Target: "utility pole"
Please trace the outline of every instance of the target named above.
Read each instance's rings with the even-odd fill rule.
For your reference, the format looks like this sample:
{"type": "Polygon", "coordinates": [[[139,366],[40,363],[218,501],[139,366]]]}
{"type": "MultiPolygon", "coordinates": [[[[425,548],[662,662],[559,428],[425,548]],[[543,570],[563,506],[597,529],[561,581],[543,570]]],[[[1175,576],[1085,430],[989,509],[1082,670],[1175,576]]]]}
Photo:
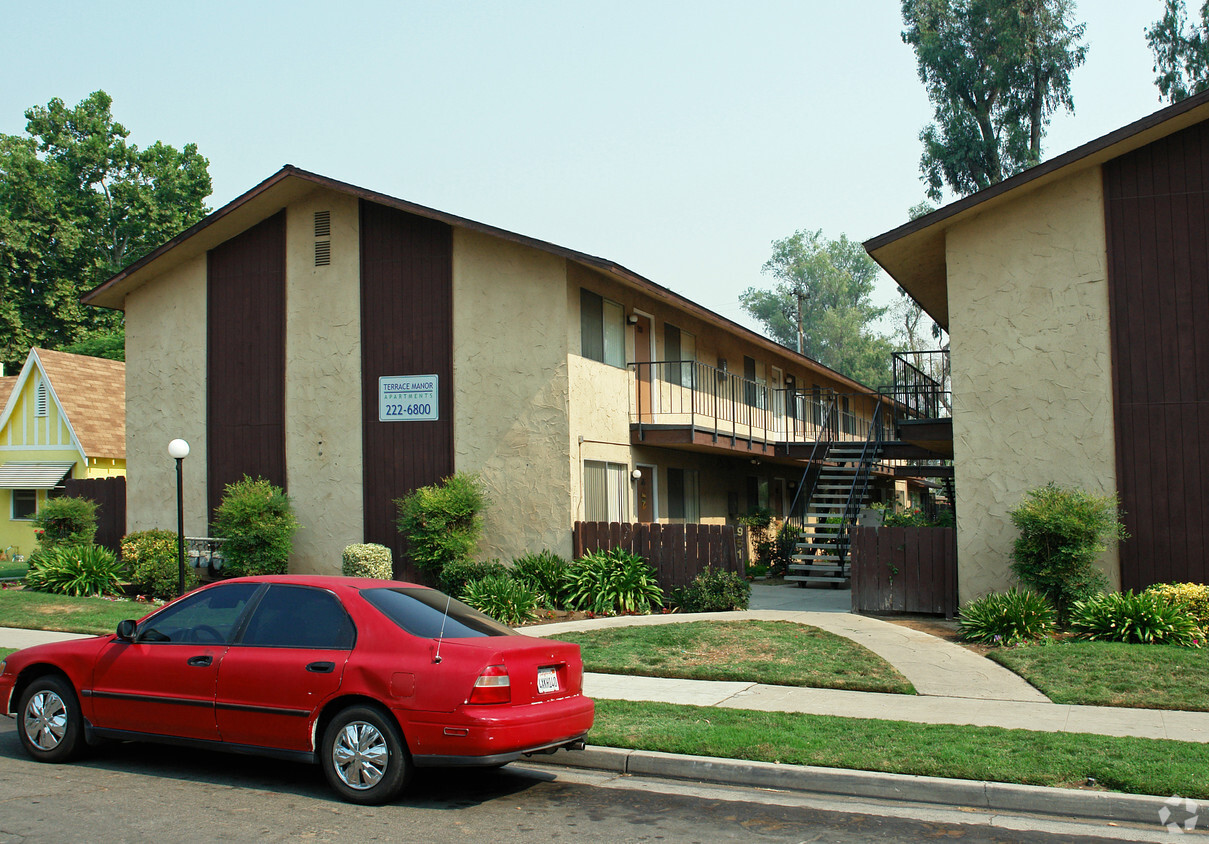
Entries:
{"type": "Polygon", "coordinates": [[[803,354],[804,345],[803,322],[803,303],[808,295],[799,287],[795,287],[795,295],[797,302],[797,353],[803,354]]]}

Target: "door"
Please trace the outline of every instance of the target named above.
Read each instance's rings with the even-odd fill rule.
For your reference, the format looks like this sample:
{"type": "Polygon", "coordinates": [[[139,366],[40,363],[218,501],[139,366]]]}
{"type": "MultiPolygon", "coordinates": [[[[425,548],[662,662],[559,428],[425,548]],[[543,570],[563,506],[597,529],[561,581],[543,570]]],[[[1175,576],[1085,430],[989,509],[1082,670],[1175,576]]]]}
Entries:
{"type": "Polygon", "coordinates": [[[637,422],[649,423],[653,421],[654,408],[652,350],[652,319],[644,314],[634,313],[634,360],[636,364],[636,398],[637,422]]]}
{"type": "Polygon", "coordinates": [[[639,464],[637,467],[641,473],[635,484],[636,503],[635,501],[636,521],[642,523],[650,523],[657,520],[655,504],[655,475],[657,467],[649,465],[639,464]]]}
{"type": "Polygon", "coordinates": [[[261,586],[255,583],[224,584],[202,590],[168,607],[140,624],[133,642],[114,641],[102,653],[94,668],[92,696],[92,721],[96,727],[214,741],[219,738],[214,706],[216,680],[222,660],[249,600],[261,586]]]}
{"type": "Polygon", "coordinates": [[[298,750],[311,750],[311,715],[339,689],[343,671],[356,637],[352,622],[334,594],[315,587],[273,584],[255,607],[243,634],[227,653],[218,674],[216,706],[217,729],[224,743],[298,750]]]}

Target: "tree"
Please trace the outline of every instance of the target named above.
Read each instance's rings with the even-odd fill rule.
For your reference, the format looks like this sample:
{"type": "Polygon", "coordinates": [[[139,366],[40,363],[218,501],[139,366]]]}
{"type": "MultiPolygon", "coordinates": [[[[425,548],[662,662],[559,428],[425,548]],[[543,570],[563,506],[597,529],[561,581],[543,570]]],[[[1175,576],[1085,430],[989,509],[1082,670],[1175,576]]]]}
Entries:
{"type": "Polygon", "coordinates": [[[113,331],[87,334],[78,341],[61,347],[60,351],[75,354],[97,357],[118,361],[125,361],[125,336],[123,327],[119,327],[113,331]]]}
{"type": "Polygon", "coordinates": [[[32,344],[57,349],[92,335],[113,333],[121,327],[121,313],[85,307],[79,301],[80,295],[209,213],[203,202],[212,189],[206,160],[192,143],[179,150],[158,141],[144,150],[127,142],[128,130],[111,118],[111,97],[98,90],[70,109],[58,98],[26,110],[26,135],[0,135],[0,361],[19,366],[32,344]]]}
{"type": "Polygon", "coordinates": [[[1209,2],[1203,3],[1200,9],[1200,26],[1187,27],[1184,0],[1166,0],[1163,17],[1146,31],[1146,38],[1155,57],[1154,70],[1159,74],[1155,81],[1162,96],[1174,103],[1209,87],[1209,2]]]}
{"type": "Polygon", "coordinates": [[[945,184],[956,194],[969,194],[988,187],[1040,161],[1042,137],[1052,114],[1060,108],[1073,111],[1069,73],[1084,62],[1087,48],[1080,43],[1085,25],[1072,23],[1073,0],[902,0],[903,40],[915,50],[920,78],[934,107],[934,121],[919,134],[924,147],[920,165],[930,199],[940,202],[945,184]]]}
{"type": "Polygon", "coordinates": [[[765,264],[762,271],[778,280],[773,290],[750,288],[739,297],[745,311],[763,324],[768,337],[864,384],[875,387],[889,382],[891,343],[870,328],[887,310],[874,306],[870,298],[879,269],[860,245],[843,235],[837,240],[825,240],[820,231],[799,231],[787,238],[773,242],[773,255],[765,264]]]}

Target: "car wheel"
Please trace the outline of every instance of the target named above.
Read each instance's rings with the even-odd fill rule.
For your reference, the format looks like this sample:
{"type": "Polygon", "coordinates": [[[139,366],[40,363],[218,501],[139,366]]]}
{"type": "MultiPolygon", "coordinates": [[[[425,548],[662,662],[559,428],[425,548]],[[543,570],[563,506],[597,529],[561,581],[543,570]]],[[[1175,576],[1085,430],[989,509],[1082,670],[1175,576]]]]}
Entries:
{"type": "Polygon", "coordinates": [[[27,753],[37,761],[55,763],[68,761],[78,755],[85,746],[83,720],[77,697],[69,682],[58,676],[48,675],[38,678],[30,683],[21,694],[18,706],[19,718],[18,732],[20,740],[27,753]]]}
{"type": "Polygon", "coordinates": [[[412,765],[400,731],[394,720],[375,707],[367,706],[351,706],[339,712],[325,730],[320,752],[320,761],[328,782],[343,799],[359,804],[378,805],[388,802],[398,795],[410,778],[412,765]]]}

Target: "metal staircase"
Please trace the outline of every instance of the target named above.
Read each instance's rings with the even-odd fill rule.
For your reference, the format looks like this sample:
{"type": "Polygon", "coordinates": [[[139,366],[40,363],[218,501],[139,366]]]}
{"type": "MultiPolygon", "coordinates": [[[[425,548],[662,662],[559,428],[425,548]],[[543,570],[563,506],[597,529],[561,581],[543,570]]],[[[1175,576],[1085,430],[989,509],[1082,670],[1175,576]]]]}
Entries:
{"type": "Polygon", "coordinates": [[[815,583],[845,584],[849,578],[850,568],[848,557],[850,531],[860,511],[867,503],[870,475],[880,453],[881,429],[879,403],[866,442],[831,442],[823,445],[817,457],[821,466],[809,494],[799,528],[799,538],[788,568],[787,580],[815,583]]]}

